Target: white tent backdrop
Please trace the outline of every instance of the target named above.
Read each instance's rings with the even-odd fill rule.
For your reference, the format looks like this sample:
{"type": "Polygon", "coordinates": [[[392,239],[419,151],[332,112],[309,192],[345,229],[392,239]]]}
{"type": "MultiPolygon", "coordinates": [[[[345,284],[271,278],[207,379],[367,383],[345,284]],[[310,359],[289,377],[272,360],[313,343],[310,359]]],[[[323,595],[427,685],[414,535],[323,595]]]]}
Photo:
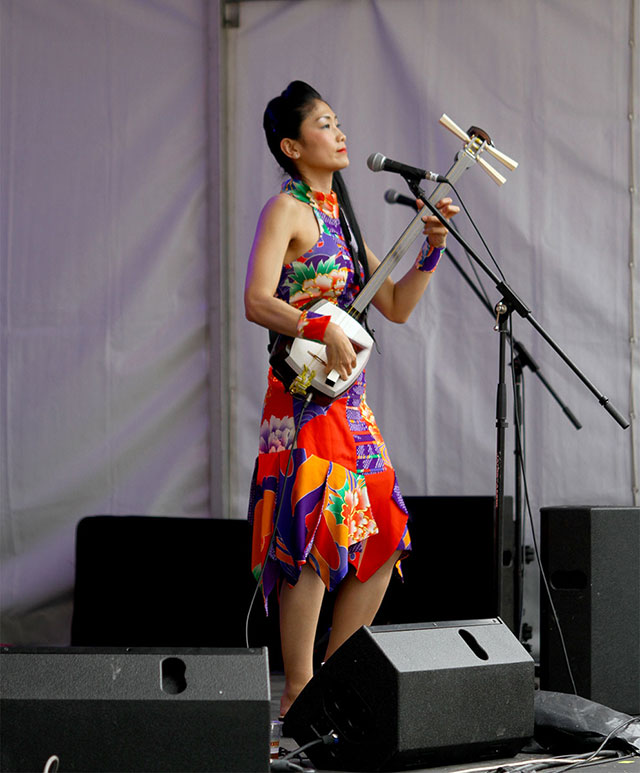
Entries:
{"type": "MultiPolygon", "coordinates": [[[[3,0],[2,12],[2,178],[1,344],[3,640],[19,643],[66,643],[73,576],[73,531],[79,518],[90,513],[147,513],[244,518],[266,373],[266,333],[244,321],[242,296],[246,262],[260,208],[279,188],[280,175],[261,135],[265,103],[296,77],[313,83],[337,111],[347,134],[351,167],[345,174],[366,240],[381,258],[412,218],[408,209],[383,203],[387,187],[406,192],[400,179],[365,168],[371,151],[446,173],[462,143],[437,123],[443,112],[464,128],[480,125],[519,166],[500,189],[476,166],[464,174],[457,187],[513,289],[529,304],[537,320],[623,415],[632,412],[632,320],[634,237],[637,245],[637,194],[628,193],[635,167],[629,127],[631,62],[632,0],[481,0],[325,0],[242,2],[239,27],[224,32],[226,74],[219,82],[225,129],[220,159],[215,122],[219,30],[208,28],[208,14],[218,6],[193,0],[3,0]],[[221,320],[220,296],[228,298],[230,325],[220,332],[209,320],[221,320]],[[225,216],[206,207],[221,196],[225,216]],[[231,481],[218,470],[224,457],[231,481]],[[217,220],[228,223],[224,240],[217,220]]],[[[446,258],[408,324],[396,327],[371,313],[381,351],[368,366],[369,397],[406,494],[457,495],[494,493],[498,341],[491,318],[446,258]]],[[[538,362],[546,378],[584,426],[577,432],[538,379],[526,371],[526,436],[528,487],[534,516],[542,505],[632,503],[636,478],[632,430],[623,431],[527,322],[514,315],[514,333],[538,362]]],[[[465,238],[488,259],[463,214],[456,219],[465,238]]],[[[506,460],[507,493],[513,490],[511,413],[506,460]]],[[[482,279],[493,304],[501,298],[489,280],[482,279]]],[[[453,253],[466,260],[451,238],[453,253]]],[[[415,251],[398,268],[405,271],[415,251]]]]}
{"type": "Polygon", "coordinates": [[[2,642],[63,643],[69,638],[70,597],[74,578],[74,530],[81,516],[102,513],[181,514],[206,515],[210,509],[207,297],[208,260],[207,231],[206,8],[200,0],[122,2],[71,0],[3,0],[2,11],[2,350],[2,642]]]}

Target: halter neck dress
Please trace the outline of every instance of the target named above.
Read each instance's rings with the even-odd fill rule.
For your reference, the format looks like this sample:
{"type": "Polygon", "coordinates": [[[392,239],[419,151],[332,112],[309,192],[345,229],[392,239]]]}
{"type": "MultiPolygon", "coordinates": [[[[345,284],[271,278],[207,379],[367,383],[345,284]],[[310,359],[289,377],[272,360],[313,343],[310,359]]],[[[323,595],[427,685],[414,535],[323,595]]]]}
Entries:
{"type": "MultiPolygon", "coordinates": [[[[352,567],[360,581],[366,581],[399,549],[404,557],[411,548],[407,525],[408,515],[386,447],[367,401],[364,371],[346,393],[326,407],[311,401],[304,411],[297,440],[291,454],[293,438],[304,400],[290,394],[269,369],[262,415],[258,453],[251,485],[248,519],[252,522],[252,570],[257,581],[264,565],[263,592],[266,604],[271,590],[283,580],[295,586],[302,566],[309,563],[332,592],[352,567]],[[277,517],[276,535],[272,545],[273,526],[277,517]]],[[[314,300],[328,299],[345,309],[351,304],[359,288],[353,262],[338,218],[321,211],[316,201],[323,196],[290,179],[283,184],[283,191],[303,200],[300,186],[315,216],[320,234],[317,243],[302,256],[283,267],[275,295],[299,309],[314,300]]]]}

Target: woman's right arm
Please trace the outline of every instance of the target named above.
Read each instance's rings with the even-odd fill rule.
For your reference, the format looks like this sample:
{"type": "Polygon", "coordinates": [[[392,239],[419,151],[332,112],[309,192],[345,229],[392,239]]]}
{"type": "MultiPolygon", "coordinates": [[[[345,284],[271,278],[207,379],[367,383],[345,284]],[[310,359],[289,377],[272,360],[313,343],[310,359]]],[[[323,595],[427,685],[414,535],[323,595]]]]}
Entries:
{"type": "MultiPolygon", "coordinates": [[[[298,202],[287,195],[278,195],[268,201],[260,216],[249,261],[244,294],[246,319],[274,331],[294,338],[298,333],[297,327],[302,312],[275,296],[287,252],[300,232],[302,210],[298,202]]],[[[327,360],[327,371],[334,369],[344,378],[348,377],[356,363],[356,356],[352,345],[340,326],[330,321],[326,329],[323,340],[326,346],[327,360]]]]}
{"type": "Polygon", "coordinates": [[[288,196],[275,196],[267,202],[260,216],[250,256],[246,278],[244,299],[246,319],[274,331],[292,337],[296,336],[296,327],[301,312],[275,296],[287,250],[296,232],[296,220],[295,201],[288,196]]]}

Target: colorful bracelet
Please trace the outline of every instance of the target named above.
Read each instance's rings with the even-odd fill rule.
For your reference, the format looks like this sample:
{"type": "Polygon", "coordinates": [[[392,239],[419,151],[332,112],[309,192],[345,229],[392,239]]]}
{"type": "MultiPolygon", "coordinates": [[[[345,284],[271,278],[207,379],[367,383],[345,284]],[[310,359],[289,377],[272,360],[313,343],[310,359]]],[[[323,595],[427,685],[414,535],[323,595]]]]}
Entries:
{"type": "Polygon", "coordinates": [[[321,315],[311,311],[302,311],[299,319],[297,323],[297,336],[309,340],[313,340],[322,342],[328,325],[332,318],[328,315],[321,315]]]}
{"type": "Polygon", "coordinates": [[[435,269],[441,257],[445,247],[433,247],[427,239],[423,244],[420,252],[415,263],[415,269],[425,272],[433,272],[435,269]]]}

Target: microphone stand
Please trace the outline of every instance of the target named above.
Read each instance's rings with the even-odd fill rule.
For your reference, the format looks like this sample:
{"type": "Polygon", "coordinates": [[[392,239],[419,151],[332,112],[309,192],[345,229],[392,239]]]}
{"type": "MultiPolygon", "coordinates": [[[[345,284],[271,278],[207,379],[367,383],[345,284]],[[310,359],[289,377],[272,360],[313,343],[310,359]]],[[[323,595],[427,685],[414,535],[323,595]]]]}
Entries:
{"type": "MultiPolygon", "coordinates": [[[[494,592],[494,607],[499,617],[502,602],[500,537],[504,518],[504,466],[505,432],[508,425],[507,411],[506,354],[507,341],[510,336],[509,329],[509,321],[514,311],[527,320],[592,393],[603,407],[623,429],[629,428],[629,423],[611,403],[582,372],[532,315],[531,311],[509,285],[500,279],[455,230],[450,230],[451,234],[473,260],[491,279],[502,297],[495,307],[496,329],[499,334],[499,352],[498,379],[496,403],[496,482],[493,525],[494,561],[492,569],[492,577],[494,592]]],[[[448,224],[420,187],[418,179],[408,175],[403,175],[411,191],[445,227],[450,228],[448,224]]],[[[516,552],[520,552],[519,545],[516,552]]]]}
{"type": "MultiPolygon", "coordinates": [[[[515,447],[514,536],[515,549],[513,559],[514,570],[513,583],[513,595],[514,603],[512,629],[519,638],[522,633],[522,610],[524,559],[524,507],[522,499],[522,478],[525,466],[524,449],[524,407],[523,400],[524,368],[527,367],[535,374],[559,405],[576,430],[582,429],[582,425],[552,387],[542,373],[539,366],[522,343],[509,333],[511,344],[516,354],[513,360],[515,395],[514,413],[515,447]]],[[[454,266],[488,312],[494,318],[494,311],[489,301],[480,291],[463,267],[449,249],[445,247],[445,253],[454,266]]],[[[500,545],[496,549],[500,556],[502,552],[500,545]]]]}

